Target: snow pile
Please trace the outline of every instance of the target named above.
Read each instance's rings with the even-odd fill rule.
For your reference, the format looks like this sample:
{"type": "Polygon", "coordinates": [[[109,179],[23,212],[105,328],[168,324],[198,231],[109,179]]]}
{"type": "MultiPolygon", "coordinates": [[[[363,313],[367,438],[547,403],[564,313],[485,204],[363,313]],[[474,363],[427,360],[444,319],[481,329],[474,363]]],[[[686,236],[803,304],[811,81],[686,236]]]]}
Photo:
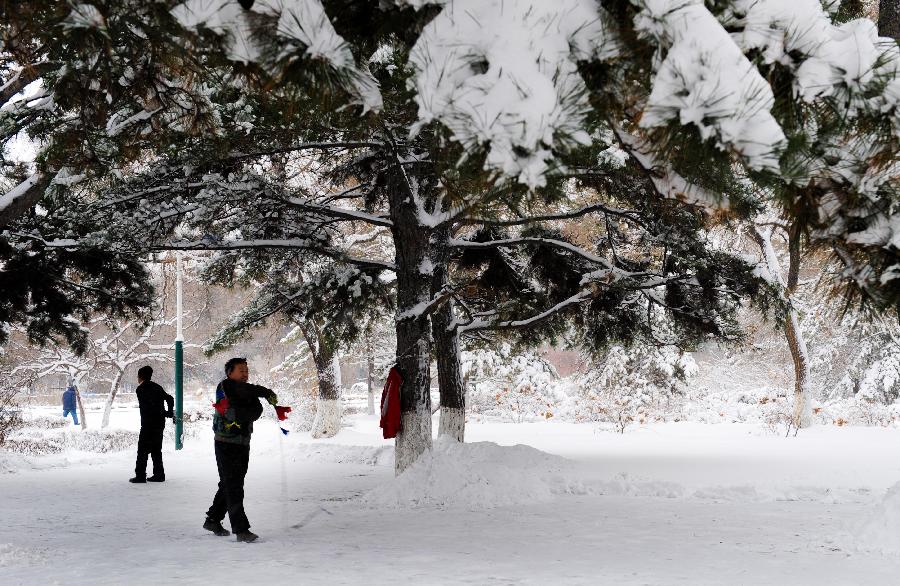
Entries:
{"type": "Polygon", "coordinates": [[[641,9],[635,20],[635,27],[640,34],[655,41],[663,58],[658,66],[646,109],[640,123],[645,128],[664,126],[677,119],[682,125],[695,124],[704,139],[716,137],[721,147],[733,149],[744,156],[750,166],[757,169],[779,170],[779,154],[786,140],[783,131],[770,112],[774,102],[772,89],[716,19],[700,0],[633,0],[641,9]]]}
{"type": "Polygon", "coordinates": [[[853,532],[854,548],[863,551],[876,551],[888,554],[900,554],[900,512],[900,482],[890,488],[884,498],[866,518],[856,526],[853,532]]]}
{"type": "Polygon", "coordinates": [[[445,125],[467,152],[484,145],[488,148],[485,166],[532,188],[543,186],[553,158],[552,148],[565,149],[592,142],[585,130],[585,116],[589,109],[584,81],[577,70],[577,61],[609,59],[619,53],[617,44],[606,22],[606,15],[594,0],[559,0],[552,2],[529,0],[449,0],[438,16],[427,25],[413,48],[410,58],[419,113],[418,129],[435,120],[445,125]]]}
{"type": "Polygon", "coordinates": [[[556,494],[585,491],[579,483],[569,481],[565,476],[571,465],[568,460],[522,445],[503,447],[492,442],[460,443],[448,438],[442,437],[435,441],[432,451],[423,455],[401,475],[365,495],[361,500],[367,505],[378,508],[436,507],[443,508],[482,509],[551,501],[556,494]]]}

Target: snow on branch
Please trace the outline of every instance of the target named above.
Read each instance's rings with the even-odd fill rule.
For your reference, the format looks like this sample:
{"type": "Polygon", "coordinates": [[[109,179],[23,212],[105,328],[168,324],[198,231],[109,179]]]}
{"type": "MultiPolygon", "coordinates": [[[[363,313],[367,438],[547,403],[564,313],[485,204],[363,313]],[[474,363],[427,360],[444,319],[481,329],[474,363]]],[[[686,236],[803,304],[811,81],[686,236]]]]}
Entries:
{"type": "Polygon", "coordinates": [[[434,121],[441,122],[467,151],[487,146],[486,168],[533,188],[545,185],[554,150],[565,150],[591,142],[584,129],[589,106],[584,82],[577,70],[577,61],[608,59],[618,54],[618,47],[603,10],[595,0],[447,0],[441,12],[426,26],[411,52],[410,61],[420,118],[413,132],[434,121]]]}
{"type": "Polygon", "coordinates": [[[0,196],[0,227],[4,227],[13,221],[33,205],[39,201],[50,181],[49,177],[41,172],[36,172],[11,190],[0,196]]]}
{"type": "Polygon", "coordinates": [[[774,104],[773,90],[701,0],[631,0],[641,9],[635,20],[636,32],[657,44],[659,59],[652,89],[640,122],[643,128],[663,127],[675,119],[682,125],[695,124],[704,140],[714,137],[723,150],[730,149],[740,154],[752,169],[779,171],[779,155],[786,143],[784,132],[770,112],[774,104]]]}
{"type": "Polygon", "coordinates": [[[876,24],[865,17],[839,25],[833,25],[830,16],[819,0],[735,0],[732,7],[722,15],[723,24],[739,30],[731,35],[744,52],[759,50],[766,64],[779,63],[792,68],[795,76],[793,82],[795,94],[810,102],[817,98],[831,96],[845,89],[851,96],[850,109],[863,105],[871,97],[861,95],[868,91],[871,84],[884,77],[893,80],[884,93],[875,96],[876,106],[884,110],[897,106],[900,99],[900,52],[894,39],[878,37],[876,24]]]}
{"type": "Polygon", "coordinates": [[[50,62],[41,62],[26,66],[16,72],[5,82],[0,85],[0,108],[21,92],[30,84],[47,72],[54,65],[50,62]]]}
{"type": "Polygon", "coordinates": [[[358,221],[377,226],[390,227],[394,224],[386,217],[348,208],[343,208],[323,205],[298,198],[290,198],[282,201],[290,206],[332,217],[352,221],[358,221]]]}
{"type": "Polygon", "coordinates": [[[660,277],[644,272],[630,272],[615,266],[607,259],[596,255],[582,248],[568,242],[549,238],[527,237],[501,239],[483,242],[478,242],[451,238],[448,242],[449,246],[457,248],[497,248],[517,246],[545,246],[564,250],[592,263],[599,264],[602,269],[586,273],[581,280],[582,284],[598,283],[608,284],[625,280],[645,279],[634,284],[630,288],[652,288],[662,284],[666,281],[660,277]]]}
{"type": "Polygon", "coordinates": [[[711,213],[722,210],[728,210],[730,206],[728,197],[724,194],[717,194],[689,182],[665,163],[654,156],[643,142],[637,137],[630,134],[617,126],[613,126],[615,132],[624,149],[630,154],[647,173],[658,193],[662,196],[669,199],[676,199],[690,205],[695,205],[711,213]]]}
{"type": "MultiPolygon", "coordinates": [[[[256,0],[250,9],[254,12],[278,18],[274,31],[266,31],[283,43],[273,65],[288,64],[296,59],[298,47],[307,58],[328,64],[345,82],[346,89],[357,98],[365,110],[381,110],[382,98],[377,82],[368,70],[357,66],[347,43],[336,31],[324,10],[320,0],[256,0]]],[[[227,38],[228,57],[233,61],[249,63],[264,62],[264,53],[246,11],[237,0],[189,0],[173,8],[172,15],[186,28],[204,27],[227,38]]]]}
{"type": "Polygon", "coordinates": [[[550,308],[523,320],[496,321],[478,318],[469,323],[460,325],[458,328],[459,333],[474,332],[485,330],[508,330],[528,328],[538,324],[552,317],[564,309],[568,307],[582,303],[591,297],[592,293],[589,289],[573,295],[550,308]]]}
{"type": "Polygon", "coordinates": [[[577,218],[597,212],[626,219],[641,225],[643,222],[637,212],[611,207],[601,204],[591,204],[575,210],[550,214],[527,216],[511,219],[474,218],[468,217],[460,219],[459,223],[465,225],[511,226],[577,218]]]}

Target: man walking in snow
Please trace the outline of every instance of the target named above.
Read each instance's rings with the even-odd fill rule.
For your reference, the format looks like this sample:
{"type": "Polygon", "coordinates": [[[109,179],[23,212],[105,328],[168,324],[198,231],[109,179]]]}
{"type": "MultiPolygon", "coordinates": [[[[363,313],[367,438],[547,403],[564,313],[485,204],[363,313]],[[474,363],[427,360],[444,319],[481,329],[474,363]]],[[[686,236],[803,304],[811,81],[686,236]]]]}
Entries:
{"type": "Polygon", "coordinates": [[[71,412],[75,426],[79,424],[77,413],[76,394],[74,383],[71,383],[64,392],[62,396],[63,416],[65,419],[71,412]]]}
{"type": "Polygon", "coordinates": [[[207,512],[203,528],[219,536],[226,536],[230,534],[221,524],[227,511],[233,533],[239,542],[252,542],[259,537],[250,531],[250,525],[243,506],[245,476],[249,465],[250,442],[254,423],[262,414],[263,408],[259,398],[265,398],[274,406],[277,402],[277,396],[271,389],[248,383],[249,373],[246,358],[232,358],[225,363],[226,378],[219,383],[216,392],[215,412],[213,419],[215,453],[219,476],[218,488],[211,506],[207,512]]]}
{"type": "Polygon", "coordinates": [[[151,380],[153,372],[153,368],[148,365],[141,367],[138,371],[138,377],[139,385],[136,390],[139,406],[141,421],[141,427],[139,436],[135,469],[135,477],[129,480],[133,483],[158,482],[166,481],[162,457],[162,441],[166,417],[174,417],[174,398],[164,391],[162,387],[151,380]],[[153,466],[153,474],[149,479],[146,475],[148,455],[152,458],[153,466]],[[165,402],[167,409],[162,408],[165,402]]]}

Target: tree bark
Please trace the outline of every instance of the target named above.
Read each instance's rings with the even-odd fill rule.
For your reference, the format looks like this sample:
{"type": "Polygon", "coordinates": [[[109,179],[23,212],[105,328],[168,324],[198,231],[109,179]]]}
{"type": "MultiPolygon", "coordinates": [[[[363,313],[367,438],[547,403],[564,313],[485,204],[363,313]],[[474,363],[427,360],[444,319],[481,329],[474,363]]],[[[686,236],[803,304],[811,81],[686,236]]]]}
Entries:
{"type": "MultiPolygon", "coordinates": [[[[317,372],[318,384],[318,393],[316,413],[311,432],[313,438],[326,438],[333,437],[340,431],[341,413],[339,377],[339,364],[332,348],[322,340],[320,332],[315,331],[315,340],[310,346],[317,372]]],[[[310,342],[311,336],[306,341],[310,342]]]]}
{"type": "Polygon", "coordinates": [[[418,210],[421,194],[412,192],[412,187],[407,183],[402,169],[398,167],[391,170],[388,179],[392,236],[394,244],[397,283],[396,352],[396,365],[402,377],[400,392],[401,414],[401,428],[395,440],[395,473],[400,474],[432,446],[430,383],[431,332],[430,318],[421,311],[431,299],[431,275],[421,270],[426,260],[430,260],[428,231],[419,221],[418,210]]]}
{"type": "Polygon", "coordinates": [[[87,429],[87,426],[85,412],[83,405],[79,387],[75,384],[75,390],[77,406],[79,413],[80,419],[80,423],[82,430],[87,429]]]}
{"type": "Polygon", "coordinates": [[[880,0],[879,7],[878,29],[880,36],[892,38],[896,40],[900,40],[900,0],[880,0]]]}
{"type": "MultiPolygon", "coordinates": [[[[461,368],[458,330],[451,327],[453,320],[453,309],[452,300],[447,298],[432,316],[432,334],[434,342],[440,393],[440,415],[438,436],[446,435],[460,442],[464,442],[465,424],[465,388],[461,368]]],[[[449,259],[448,247],[440,245],[449,238],[449,228],[443,228],[436,231],[434,240],[436,244],[433,259],[432,297],[437,297],[448,284],[447,268],[449,259]]]]}
{"type": "Polygon", "coordinates": [[[124,374],[124,370],[118,369],[110,386],[110,391],[104,410],[101,426],[102,429],[108,427],[111,410],[124,374]]]}

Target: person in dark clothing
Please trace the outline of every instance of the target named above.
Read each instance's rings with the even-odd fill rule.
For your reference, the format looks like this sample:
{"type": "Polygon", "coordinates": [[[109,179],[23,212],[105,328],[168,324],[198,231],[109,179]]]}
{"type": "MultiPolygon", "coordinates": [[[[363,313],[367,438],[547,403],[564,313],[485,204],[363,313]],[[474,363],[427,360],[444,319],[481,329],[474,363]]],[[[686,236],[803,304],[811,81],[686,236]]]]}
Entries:
{"type": "Polygon", "coordinates": [[[259,399],[264,398],[274,406],[277,402],[277,396],[271,389],[248,383],[249,373],[246,358],[231,358],[225,365],[226,379],[220,382],[216,391],[216,400],[213,422],[215,453],[219,476],[218,490],[207,513],[203,528],[219,536],[226,536],[230,533],[220,524],[227,512],[232,529],[238,541],[250,543],[259,537],[250,531],[250,524],[243,507],[244,491],[244,480],[248,469],[251,437],[254,423],[262,415],[263,409],[259,399]]]}
{"type": "Polygon", "coordinates": [[[162,440],[166,417],[174,418],[174,398],[164,391],[162,387],[156,383],[151,381],[153,370],[151,366],[143,366],[138,371],[139,385],[136,390],[140,410],[141,426],[138,443],[135,470],[135,477],[130,479],[131,483],[160,482],[165,481],[165,474],[162,457],[162,440]],[[146,472],[148,455],[152,458],[153,466],[153,475],[148,478],[146,472]],[[168,409],[163,409],[164,402],[168,409]]]}
{"type": "Polygon", "coordinates": [[[62,396],[63,416],[65,419],[71,412],[75,426],[79,424],[77,413],[76,391],[75,389],[74,382],[67,387],[62,396]]]}

